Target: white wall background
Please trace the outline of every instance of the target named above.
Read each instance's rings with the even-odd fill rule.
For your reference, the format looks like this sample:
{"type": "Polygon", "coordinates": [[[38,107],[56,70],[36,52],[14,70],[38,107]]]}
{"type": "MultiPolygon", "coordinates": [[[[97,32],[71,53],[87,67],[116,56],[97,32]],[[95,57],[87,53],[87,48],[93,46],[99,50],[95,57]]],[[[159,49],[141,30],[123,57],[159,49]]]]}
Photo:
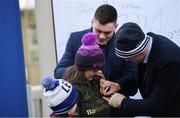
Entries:
{"type": "Polygon", "coordinates": [[[52,0],[53,6],[53,11],[54,19],[55,37],[57,56],[58,61],[60,60],[64,52],[66,43],[71,32],[85,29],[90,27],[92,18],[97,7],[102,4],[107,3],[114,6],[117,9],[118,13],[118,19],[119,27],[124,23],[130,21],[138,23],[144,30],[146,32],[153,31],[153,32],[161,34],[168,37],[169,38],[180,46],[180,0],[52,0]]]}

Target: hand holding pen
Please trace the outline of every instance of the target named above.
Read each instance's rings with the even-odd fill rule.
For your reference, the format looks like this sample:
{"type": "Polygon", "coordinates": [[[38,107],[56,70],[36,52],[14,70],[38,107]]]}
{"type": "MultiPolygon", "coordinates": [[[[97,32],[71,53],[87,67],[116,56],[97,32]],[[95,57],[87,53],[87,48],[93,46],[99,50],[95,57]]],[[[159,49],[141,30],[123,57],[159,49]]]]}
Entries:
{"type": "Polygon", "coordinates": [[[100,84],[100,92],[105,96],[109,96],[119,91],[120,89],[120,85],[117,83],[105,80],[106,79],[101,79],[100,84]]]}

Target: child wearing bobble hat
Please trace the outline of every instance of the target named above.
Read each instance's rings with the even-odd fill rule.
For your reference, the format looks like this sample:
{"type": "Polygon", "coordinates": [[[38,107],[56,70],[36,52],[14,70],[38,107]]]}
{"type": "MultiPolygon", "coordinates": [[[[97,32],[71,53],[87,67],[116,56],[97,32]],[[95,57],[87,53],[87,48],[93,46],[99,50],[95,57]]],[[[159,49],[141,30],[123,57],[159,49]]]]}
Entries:
{"type": "Polygon", "coordinates": [[[77,92],[76,88],[69,83],[69,82],[62,79],[57,80],[49,76],[45,76],[47,77],[43,77],[41,82],[43,89],[43,94],[46,99],[47,99],[48,105],[52,110],[54,112],[50,115],[52,118],[59,117],[66,117],[71,118],[72,116],[72,115],[76,109],[77,105],[76,104],[77,92]]]}
{"type": "Polygon", "coordinates": [[[93,117],[98,116],[110,116],[110,107],[107,102],[103,99],[102,100],[102,96],[100,92],[100,84],[101,78],[96,74],[98,71],[102,71],[102,69],[105,63],[105,57],[103,52],[96,43],[96,35],[93,33],[88,33],[83,36],[82,40],[82,44],[80,48],[78,50],[76,54],[75,61],[75,65],[67,68],[66,69],[62,79],[55,79],[51,77],[43,77],[41,83],[44,89],[43,94],[47,99],[49,106],[53,111],[53,112],[50,117],[58,117],[87,116],[93,117]]]}
{"type": "Polygon", "coordinates": [[[81,116],[110,116],[110,107],[107,102],[103,99],[102,100],[102,96],[100,92],[100,83],[101,79],[97,74],[98,71],[104,72],[103,71],[102,69],[105,63],[105,56],[103,52],[100,48],[96,43],[96,35],[93,33],[89,32],[84,35],[81,41],[82,43],[81,47],[77,50],[77,52],[75,56],[75,63],[73,66],[67,67],[63,76],[63,80],[64,79],[68,81],[76,87],[78,92],[77,101],[77,113],[81,116]]]}

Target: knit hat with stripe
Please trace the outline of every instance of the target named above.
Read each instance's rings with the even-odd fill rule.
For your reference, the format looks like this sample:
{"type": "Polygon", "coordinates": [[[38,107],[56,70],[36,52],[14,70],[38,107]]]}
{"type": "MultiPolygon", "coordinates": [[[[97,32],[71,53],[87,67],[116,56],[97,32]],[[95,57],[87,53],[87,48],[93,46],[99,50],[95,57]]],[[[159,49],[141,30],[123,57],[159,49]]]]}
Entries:
{"type": "Polygon", "coordinates": [[[75,87],[71,85],[68,81],[66,81],[63,79],[55,79],[51,77],[47,76],[48,77],[43,77],[41,83],[44,89],[43,94],[47,99],[48,105],[53,111],[54,114],[59,114],[57,115],[63,114],[67,114],[71,109],[75,105],[77,96],[77,91],[75,87]]]}
{"type": "Polygon", "coordinates": [[[103,69],[103,68],[105,64],[105,57],[104,53],[101,49],[97,43],[96,45],[96,38],[97,40],[96,34],[95,34],[91,32],[84,34],[81,41],[82,43],[82,44],[78,50],[75,57],[75,63],[76,67],[80,70],[87,69],[101,69],[99,70],[103,69]]]}
{"type": "Polygon", "coordinates": [[[115,52],[118,57],[125,58],[129,58],[137,55],[143,52],[149,41],[149,39],[150,37],[145,34],[142,30],[137,24],[132,22],[128,22],[128,23],[123,24],[116,33],[115,40],[116,40],[115,43],[115,52]]]}

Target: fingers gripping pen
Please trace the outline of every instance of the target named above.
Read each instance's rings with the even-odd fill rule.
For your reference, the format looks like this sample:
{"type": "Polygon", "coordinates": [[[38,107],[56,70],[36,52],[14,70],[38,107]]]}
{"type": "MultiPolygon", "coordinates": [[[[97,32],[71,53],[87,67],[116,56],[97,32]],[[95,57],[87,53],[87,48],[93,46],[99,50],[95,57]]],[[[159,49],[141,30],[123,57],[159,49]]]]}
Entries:
{"type": "Polygon", "coordinates": [[[107,92],[109,89],[110,85],[108,84],[105,88],[104,92],[107,92]]]}

